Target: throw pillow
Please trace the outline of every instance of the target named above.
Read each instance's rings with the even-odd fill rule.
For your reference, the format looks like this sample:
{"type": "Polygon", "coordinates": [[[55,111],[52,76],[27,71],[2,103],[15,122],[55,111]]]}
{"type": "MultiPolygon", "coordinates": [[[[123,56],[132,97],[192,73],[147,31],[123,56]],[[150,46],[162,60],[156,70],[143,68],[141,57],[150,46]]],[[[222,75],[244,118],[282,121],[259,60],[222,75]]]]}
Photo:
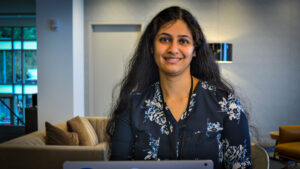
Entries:
{"type": "Polygon", "coordinates": [[[49,145],[79,145],[79,141],[78,134],[73,132],[68,132],[61,129],[53,125],[46,121],[45,123],[46,131],[46,144],[49,145]]]}
{"type": "Polygon", "coordinates": [[[68,124],[69,131],[76,132],[78,135],[79,139],[79,143],[80,145],[91,146],[98,144],[98,138],[94,129],[88,120],[84,118],[78,116],[68,121],[67,122],[67,126],[68,124]]]}

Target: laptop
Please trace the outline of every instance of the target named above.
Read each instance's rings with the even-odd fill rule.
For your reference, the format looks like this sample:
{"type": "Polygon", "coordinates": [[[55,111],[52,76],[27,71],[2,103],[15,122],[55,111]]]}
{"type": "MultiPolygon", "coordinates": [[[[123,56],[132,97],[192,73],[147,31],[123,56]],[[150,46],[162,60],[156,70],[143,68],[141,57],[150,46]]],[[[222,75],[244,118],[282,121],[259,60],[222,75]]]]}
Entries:
{"type": "Polygon", "coordinates": [[[213,169],[213,164],[212,160],[182,160],[178,161],[68,161],[64,162],[63,167],[63,169],[213,169]]]}

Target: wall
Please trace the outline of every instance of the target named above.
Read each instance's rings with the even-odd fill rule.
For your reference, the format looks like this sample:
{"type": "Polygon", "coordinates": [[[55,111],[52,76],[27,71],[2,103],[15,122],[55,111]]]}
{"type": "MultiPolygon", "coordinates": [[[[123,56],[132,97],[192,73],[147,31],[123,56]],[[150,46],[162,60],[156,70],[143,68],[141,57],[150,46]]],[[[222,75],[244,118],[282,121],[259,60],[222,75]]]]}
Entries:
{"type": "Polygon", "coordinates": [[[83,0],[73,0],[73,5],[72,7],[73,11],[72,15],[73,15],[72,19],[73,23],[73,31],[72,29],[73,37],[72,41],[73,49],[73,102],[73,116],[84,116],[85,112],[84,111],[84,5],[83,0]]]}
{"type": "Polygon", "coordinates": [[[69,119],[77,115],[84,115],[84,103],[83,99],[84,95],[83,78],[83,15],[83,4],[82,0],[66,0],[62,1],[58,0],[37,0],[36,7],[36,14],[37,34],[38,48],[37,52],[38,60],[38,87],[39,91],[38,98],[38,125],[39,129],[43,129],[46,120],[55,124],[69,119]],[[50,30],[49,21],[52,20],[57,20],[59,24],[59,29],[55,31],[50,30]]]}
{"type": "MultiPolygon", "coordinates": [[[[259,142],[263,144],[270,144],[274,142],[268,136],[269,131],[278,130],[278,126],[283,125],[288,125],[299,124],[300,119],[297,102],[300,98],[300,88],[297,84],[300,80],[299,72],[300,68],[298,65],[300,58],[297,49],[300,42],[300,34],[296,31],[300,30],[300,23],[298,18],[300,17],[300,1],[294,0],[281,1],[279,0],[226,1],[218,0],[203,1],[195,0],[187,0],[183,1],[175,0],[168,0],[162,1],[154,0],[150,1],[130,0],[116,0],[112,1],[100,0],[85,0],[85,43],[89,42],[87,29],[88,30],[88,22],[135,22],[148,23],[157,12],[171,5],[179,5],[191,11],[198,20],[209,42],[229,42],[233,44],[233,64],[220,64],[223,76],[234,86],[245,108],[249,111],[251,124],[255,126],[259,133],[260,138],[259,142]]],[[[87,72],[88,66],[88,51],[86,51],[85,72],[87,72]]],[[[86,86],[87,88],[89,80],[86,74],[86,86]]],[[[86,92],[85,99],[89,98],[86,92]]],[[[89,113],[86,105],[86,112],[89,113]]]]}

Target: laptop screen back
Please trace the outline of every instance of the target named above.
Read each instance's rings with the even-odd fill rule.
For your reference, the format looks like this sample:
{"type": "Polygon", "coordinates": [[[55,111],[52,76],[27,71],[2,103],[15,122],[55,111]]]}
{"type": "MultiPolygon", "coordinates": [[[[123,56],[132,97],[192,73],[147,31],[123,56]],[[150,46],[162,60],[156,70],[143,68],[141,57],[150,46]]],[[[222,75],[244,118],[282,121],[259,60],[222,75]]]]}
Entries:
{"type": "Polygon", "coordinates": [[[213,162],[210,160],[191,160],[184,161],[186,160],[183,160],[179,161],[100,161],[68,161],[64,163],[63,168],[64,169],[213,169],[213,162]]]}

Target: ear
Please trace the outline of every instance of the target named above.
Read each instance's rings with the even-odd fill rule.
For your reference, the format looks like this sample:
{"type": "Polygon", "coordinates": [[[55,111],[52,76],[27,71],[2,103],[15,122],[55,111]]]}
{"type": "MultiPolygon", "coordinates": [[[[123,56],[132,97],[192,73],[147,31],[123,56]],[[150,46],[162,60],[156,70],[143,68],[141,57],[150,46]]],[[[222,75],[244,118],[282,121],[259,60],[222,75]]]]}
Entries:
{"type": "Polygon", "coordinates": [[[196,57],[196,51],[194,50],[192,54],[192,57],[196,57]]]}

